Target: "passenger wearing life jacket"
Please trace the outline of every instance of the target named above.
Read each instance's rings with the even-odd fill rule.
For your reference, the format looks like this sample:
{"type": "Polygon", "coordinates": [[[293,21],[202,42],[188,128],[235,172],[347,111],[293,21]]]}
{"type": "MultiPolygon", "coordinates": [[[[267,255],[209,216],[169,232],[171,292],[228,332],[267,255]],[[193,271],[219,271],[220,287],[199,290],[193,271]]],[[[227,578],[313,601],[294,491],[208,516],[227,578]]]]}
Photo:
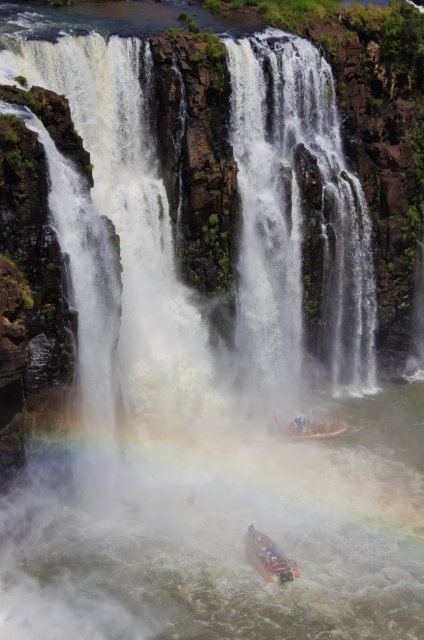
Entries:
{"type": "Polygon", "coordinates": [[[271,563],[270,566],[272,566],[278,564],[278,551],[275,545],[273,545],[270,552],[270,559],[271,563]]]}
{"type": "Polygon", "coordinates": [[[296,433],[299,435],[303,434],[305,422],[304,418],[300,416],[299,416],[294,419],[294,422],[296,426],[296,433]]]}

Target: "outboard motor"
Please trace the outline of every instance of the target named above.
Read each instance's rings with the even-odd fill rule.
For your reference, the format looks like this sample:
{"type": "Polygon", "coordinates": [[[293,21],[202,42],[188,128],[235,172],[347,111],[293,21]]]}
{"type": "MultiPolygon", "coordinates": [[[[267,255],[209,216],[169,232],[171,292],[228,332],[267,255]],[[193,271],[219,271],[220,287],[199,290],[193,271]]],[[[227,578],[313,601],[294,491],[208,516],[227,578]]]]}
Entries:
{"type": "Polygon", "coordinates": [[[280,581],[284,583],[285,582],[293,581],[294,577],[293,572],[291,568],[290,568],[282,570],[278,573],[280,581]]]}

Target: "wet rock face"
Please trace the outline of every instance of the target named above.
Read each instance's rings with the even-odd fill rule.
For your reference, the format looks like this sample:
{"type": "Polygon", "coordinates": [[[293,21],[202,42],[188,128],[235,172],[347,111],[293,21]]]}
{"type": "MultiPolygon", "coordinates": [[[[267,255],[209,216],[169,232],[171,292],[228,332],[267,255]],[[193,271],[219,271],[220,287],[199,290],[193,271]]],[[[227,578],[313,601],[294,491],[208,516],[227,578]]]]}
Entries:
{"type": "Polygon", "coordinates": [[[375,226],[375,233],[379,320],[378,344],[381,368],[389,374],[401,373],[408,353],[415,272],[415,233],[409,212],[419,187],[417,180],[410,137],[414,124],[416,112],[409,86],[400,86],[394,90],[388,70],[384,70],[379,61],[378,45],[374,43],[363,44],[358,59],[360,70],[371,69],[380,80],[382,89],[379,98],[372,95],[373,86],[365,84],[360,75],[343,71],[346,84],[343,95],[348,116],[345,122],[345,130],[351,143],[350,147],[363,181],[366,195],[375,226]]]}
{"type": "Polygon", "coordinates": [[[21,416],[23,407],[22,378],[24,374],[26,362],[26,312],[32,300],[28,297],[28,289],[22,274],[9,259],[0,256],[0,408],[0,485],[2,475],[17,466],[22,466],[24,459],[24,434],[21,416]]]}
{"type": "Polygon", "coordinates": [[[32,87],[30,91],[23,91],[17,87],[1,86],[0,91],[0,99],[10,103],[28,107],[43,123],[59,150],[66,155],[79,167],[81,174],[86,176],[89,185],[93,186],[89,153],[83,147],[82,140],[75,130],[72,120],[67,100],[51,91],[38,87],[32,87]]]}
{"type": "Polygon", "coordinates": [[[416,251],[421,235],[421,222],[411,209],[424,195],[413,156],[414,127],[424,112],[423,87],[413,87],[411,77],[396,75],[388,61],[383,58],[379,44],[365,28],[359,34],[334,25],[314,28],[307,33],[318,45],[332,37],[333,46],[329,59],[336,74],[339,102],[341,109],[346,151],[362,181],[374,226],[373,236],[377,281],[379,329],[377,339],[380,371],[389,376],[403,373],[410,346],[412,305],[417,266],[416,251]]]}
{"type": "Polygon", "coordinates": [[[307,346],[310,353],[315,353],[318,345],[319,325],[321,316],[322,292],[323,283],[322,278],[324,254],[323,236],[321,228],[324,211],[323,206],[323,184],[317,161],[311,152],[307,150],[303,144],[298,144],[293,151],[293,162],[302,199],[303,229],[304,238],[303,245],[303,281],[304,299],[303,304],[307,346]]]}
{"type": "MultiPolygon", "coordinates": [[[[411,207],[420,188],[413,156],[411,137],[421,107],[413,96],[411,82],[407,76],[396,76],[380,50],[380,46],[364,28],[359,34],[340,25],[330,24],[307,29],[306,35],[319,44],[326,41],[333,43],[330,60],[336,75],[346,149],[352,164],[362,179],[374,226],[373,237],[377,278],[379,327],[377,339],[381,370],[389,375],[402,371],[409,348],[411,330],[410,323],[416,266],[415,252],[420,232],[417,221],[411,218],[411,207]]],[[[200,292],[215,300],[231,291],[235,270],[239,221],[236,194],[236,167],[228,141],[230,90],[225,58],[212,59],[202,54],[202,45],[189,35],[182,34],[175,38],[152,38],[152,48],[156,71],[156,91],[160,155],[171,204],[171,211],[177,230],[177,243],[183,277],[200,292]],[[182,98],[185,102],[185,119],[180,110],[182,98]]],[[[294,166],[302,190],[305,239],[303,253],[304,289],[304,307],[309,349],[314,352],[322,299],[323,250],[319,216],[328,217],[332,204],[328,197],[323,199],[321,179],[312,155],[300,146],[294,153],[294,166]]],[[[329,256],[331,260],[333,239],[329,237],[329,256]]]]}
{"type": "Polygon", "coordinates": [[[230,80],[226,62],[225,48],[215,42],[213,46],[197,41],[191,34],[182,34],[172,39],[162,37],[152,38],[151,45],[155,65],[156,97],[158,105],[158,120],[159,152],[168,190],[172,216],[176,229],[176,242],[183,278],[200,292],[208,302],[213,324],[229,340],[234,311],[233,288],[237,250],[238,227],[239,223],[236,180],[237,168],[229,141],[228,128],[230,116],[230,80]],[[181,100],[186,106],[181,111],[181,100]]]}
{"type": "MultiPolygon", "coordinates": [[[[0,408],[0,483],[9,470],[23,463],[25,424],[43,421],[53,402],[63,402],[63,394],[73,375],[73,327],[75,319],[66,302],[66,266],[55,233],[50,224],[48,204],[48,179],[44,150],[34,133],[28,130],[22,121],[14,116],[0,116],[0,408]]],[[[54,113],[58,103],[51,93],[37,90],[37,102],[46,108],[46,123],[50,119],[49,128],[59,139],[63,132],[62,147],[68,147],[69,155],[80,164],[88,159],[77,136],[71,133],[69,111],[67,117],[59,111],[57,122],[54,126],[54,113]]],[[[0,88],[1,98],[19,103],[22,94],[18,89],[0,88]]]]}

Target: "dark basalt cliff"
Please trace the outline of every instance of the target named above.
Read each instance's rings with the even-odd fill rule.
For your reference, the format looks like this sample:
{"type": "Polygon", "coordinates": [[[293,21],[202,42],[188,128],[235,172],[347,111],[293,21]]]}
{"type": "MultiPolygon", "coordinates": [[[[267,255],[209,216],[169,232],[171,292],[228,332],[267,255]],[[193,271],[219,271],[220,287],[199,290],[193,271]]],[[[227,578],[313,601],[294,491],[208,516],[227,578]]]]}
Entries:
{"type": "MultiPolygon", "coordinates": [[[[361,177],[373,222],[373,243],[377,277],[378,327],[377,344],[381,372],[386,375],[399,375],[404,371],[411,344],[414,286],[421,268],[419,245],[422,239],[422,223],[424,195],[423,177],[417,164],[417,148],[423,145],[424,99],[422,83],[413,78],[416,71],[411,63],[410,73],[398,73],[394,67],[394,61],[385,57],[374,33],[364,28],[357,30],[350,24],[351,30],[333,24],[307,29],[306,34],[319,46],[324,47],[331,43],[331,52],[325,51],[335,74],[346,150],[354,169],[361,177]]],[[[303,180],[306,190],[315,188],[305,214],[306,228],[306,303],[312,311],[310,333],[314,332],[313,323],[320,306],[319,276],[321,255],[316,226],[317,210],[321,205],[321,193],[316,188],[316,176],[313,161],[303,158],[303,180]]]]}
{"type": "Polygon", "coordinates": [[[153,57],[156,64],[156,96],[159,114],[158,123],[159,151],[176,228],[177,245],[183,278],[202,295],[212,320],[212,326],[218,328],[220,335],[231,341],[232,319],[234,312],[233,285],[237,257],[238,209],[236,177],[237,168],[229,142],[230,80],[226,64],[225,47],[212,37],[207,41],[200,41],[187,33],[174,38],[157,37],[151,40],[153,57]],[[185,105],[184,113],[181,109],[182,100],[185,105]]]}
{"type": "MultiPolygon", "coordinates": [[[[381,373],[387,376],[399,375],[404,371],[411,344],[414,285],[420,268],[418,247],[422,237],[422,218],[423,184],[414,157],[418,128],[424,119],[422,84],[413,85],[414,68],[409,73],[399,73],[382,51],[374,33],[368,29],[331,23],[307,29],[305,33],[327,55],[335,74],[346,151],[352,167],[361,177],[373,224],[373,242],[377,279],[378,327],[377,343],[381,373]],[[329,41],[331,52],[324,47],[329,41]]],[[[176,223],[183,275],[188,283],[211,298],[220,300],[216,293],[231,292],[236,275],[237,245],[240,225],[236,189],[236,167],[228,139],[230,89],[224,54],[213,57],[205,55],[206,47],[190,35],[180,35],[172,39],[154,38],[152,47],[156,68],[156,93],[159,115],[158,127],[161,159],[176,223]],[[180,108],[182,96],[186,104],[186,122],[182,118],[180,108]]],[[[295,149],[294,164],[303,193],[304,217],[304,304],[308,345],[314,351],[321,320],[323,265],[321,226],[322,207],[331,207],[322,194],[322,181],[313,155],[304,148],[295,149]]],[[[329,228],[330,260],[335,248],[329,228]]],[[[217,324],[222,326],[222,317],[217,315],[217,324]]]]}
{"type": "MultiPolygon", "coordinates": [[[[377,343],[381,373],[388,376],[398,375],[404,371],[411,348],[411,323],[415,281],[420,268],[418,247],[422,236],[422,181],[414,159],[414,138],[423,116],[422,85],[413,86],[413,73],[397,73],[391,60],[384,56],[375,36],[371,31],[333,23],[307,29],[305,35],[313,40],[326,54],[335,72],[346,150],[353,169],[361,176],[373,223],[373,244],[377,277],[378,329],[377,343]],[[330,41],[331,53],[322,47],[330,41]]],[[[215,57],[205,55],[206,45],[198,42],[195,37],[183,34],[172,39],[154,38],[152,47],[156,68],[156,96],[159,114],[158,127],[161,159],[177,229],[180,262],[185,280],[210,299],[221,300],[216,294],[231,292],[236,275],[237,245],[240,224],[236,188],[236,168],[228,138],[230,88],[224,53],[215,57]],[[186,122],[180,110],[181,97],[186,102],[186,122]]],[[[304,148],[297,148],[294,163],[303,193],[304,213],[304,308],[307,327],[307,340],[312,352],[317,340],[322,304],[323,252],[321,229],[322,204],[332,206],[323,196],[321,179],[313,155],[304,148]]],[[[330,260],[335,251],[330,233],[330,260]]],[[[224,306],[231,307],[231,296],[226,295],[224,306]]],[[[219,313],[215,323],[222,327],[223,319],[219,313]]],[[[226,334],[230,322],[227,313],[226,334]]],[[[215,309],[223,310],[219,301],[215,309]]]]}
{"type": "MultiPolygon", "coordinates": [[[[62,406],[67,387],[73,376],[73,331],[76,327],[76,319],[66,302],[66,260],[61,254],[56,235],[51,225],[48,203],[48,177],[44,150],[36,135],[28,129],[20,119],[12,115],[0,117],[0,395],[0,479],[4,472],[23,463],[24,457],[24,434],[26,429],[35,423],[47,424],[53,419],[55,407],[62,406]]],[[[89,165],[89,155],[83,150],[80,138],[75,134],[66,100],[37,87],[28,92],[8,87],[0,87],[0,99],[30,107],[41,119],[60,149],[83,167],[89,165]]]]}

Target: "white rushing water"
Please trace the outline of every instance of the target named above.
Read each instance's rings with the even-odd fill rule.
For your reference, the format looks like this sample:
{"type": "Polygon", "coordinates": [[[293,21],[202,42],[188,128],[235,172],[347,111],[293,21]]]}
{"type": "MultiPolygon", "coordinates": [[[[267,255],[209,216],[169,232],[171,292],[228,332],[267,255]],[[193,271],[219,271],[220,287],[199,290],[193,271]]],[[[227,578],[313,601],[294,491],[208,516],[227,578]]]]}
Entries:
{"type": "Polygon", "coordinates": [[[419,253],[419,262],[417,266],[417,277],[415,282],[414,301],[414,307],[412,317],[411,333],[412,337],[410,352],[405,373],[408,379],[414,380],[419,379],[424,380],[424,317],[423,313],[424,305],[424,244],[422,243],[417,250],[419,253]]]}
{"type": "MultiPolygon", "coordinates": [[[[106,474],[115,466],[118,498],[115,510],[84,509],[68,478],[68,464],[85,456],[86,447],[68,452],[69,439],[54,446],[45,438],[33,452],[25,477],[0,499],[0,639],[10,640],[161,640],[192,639],[295,640],[420,640],[424,635],[424,564],[422,434],[423,397],[420,382],[370,398],[324,401],[322,412],[340,413],[351,427],[339,441],[290,443],[262,428],[253,431],[236,406],[231,413],[218,400],[207,337],[198,313],[176,275],[168,201],[158,173],[149,117],[149,92],[152,64],[148,47],[140,40],[62,37],[57,43],[23,42],[0,52],[0,76],[9,83],[19,74],[68,96],[76,126],[91,154],[95,184],[91,202],[72,164],[60,155],[40,123],[27,115],[27,125],[37,132],[46,151],[51,181],[50,207],[63,251],[69,252],[75,305],[80,312],[81,388],[88,428],[102,430],[91,446],[92,461],[106,474]],[[268,533],[284,551],[298,559],[303,577],[290,585],[267,584],[243,556],[243,534],[251,521],[268,533]],[[123,439],[122,450],[103,446],[115,412],[114,390],[121,385],[124,405],[138,427],[145,427],[141,440],[136,428],[123,439]],[[121,240],[123,295],[119,342],[113,363],[119,287],[114,275],[115,256],[100,214],[107,214],[115,224],[121,240]]],[[[342,181],[336,112],[315,111],[317,130],[307,133],[308,117],[283,92],[292,79],[302,91],[301,74],[311,48],[295,39],[271,45],[266,38],[252,40],[228,45],[235,67],[245,55],[246,73],[238,78],[242,97],[238,121],[233,113],[233,140],[239,159],[245,222],[240,305],[242,311],[239,341],[250,341],[254,381],[262,372],[276,394],[284,381],[289,389],[296,387],[302,353],[300,244],[302,227],[295,176],[291,175],[293,209],[279,219],[283,195],[274,184],[275,161],[289,167],[294,143],[283,122],[291,122],[295,134],[316,155],[323,175],[335,167],[334,193],[341,203],[334,216],[351,218],[353,190],[359,228],[368,226],[360,217],[361,193],[354,177],[342,181]],[[265,124],[263,94],[249,92],[248,87],[264,89],[266,81],[260,62],[267,57],[274,79],[273,90],[283,109],[284,119],[273,118],[273,128],[265,124]],[[245,120],[257,161],[240,134],[245,120]],[[244,276],[243,259],[255,267],[244,276]],[[264,289],[247,291],[247,282],[264,289]],[[279,323],[286,322],[291,342],[279,323]],[[286,379],[289,363],[294,384],[286,379]]],[[[309,69],[320,87],[329,77],[324,62],[309,59],[309,69]]],[[[333,307],[340,341],[346,319],[337,311],[342,288],[333,307]]],[[[105,474],[105,487],[94,487],[95,497],[114,498],[105,474]]],[[[340,255],[340,267],[349,270],[349,246],[340,255]]],[[[352,288],[352,309],[361,289],[352,288]]],[[[344,219],[346,234],[356,225],[344,219]]],[[[354,361],[349,382],[360,365],[354,361]]]]}
{"type": "Polygon", "coordinates": [[[137,38],[112,37],[107,41],[96,33],[85,37],[62,36],[55,44],[40,41],[23,42],[18,55],[5,52],[4,66],[19,68],[32,84],[38,84],[67,96],[76,128],[92,158],[94,185],[92,197],[98,211],[112,220],[119,235],[122,265],[122,319],[117,355],[117,365],[126,413],[148,427],[162,421],[185,428],[192,424],[194,414],[202,421],[202,403],[212,392],[213,374],[208,342],[208,332],[202,325],[200,314],[189,298],[189,291],[178,281],[174,260],[174,244],[166,190],[158,173],[154,137],[151,130],[152,61],[149,44],[137,38]]]}
{"type": "MultiPolygon", "coordinates": [[[[268,141],[266,130],[267,111],[266,94],[266,78],[260,61],[256,56],[248,38],[237,43],[231,40],[226,41],[232,84],[232,130],[231,139],[239,168],[238,181],[242,201],[243,227],[240,254],[240,273],[237,347],[254,386],[259,383],[262,393],[277,395],[288,392],[285,399],[297,392],[302,361],[302,306],[300,278],[300,223],[298,203],[295,196],[291,231],[288,218],[291,213],[284,210],[284,198],[280,177],[283,168],[288,166],[289,159],[282,157],[277,146],[268,141]]],[[[293,175],[293,189],[296,193],[296,181],[293,175]]]]}
{"type": "MultiPolygon", "coordinates": [[[[322,314],[317,356],[325,363],[334,394],[344,387],[354,394],[375,388],[374,336],[376,321],[375,286],[370,238],[371,230],[364,196],[358,179],[348,172],[342,149],[332,73],[327,63],[309,42],[272,30],[260,36],[235,42],[226,40],[232,84],[231,140],[239,167],[238,179],[243,211],[243,224],[239,263],[237,358],[242,389],[260,389],[260,405],[272,416],[284,406],[288,417],[298,409],[308,376],[304,362],[302,243],[303,223],[300,191],[293,165],[293,150],[301,143],[316,157],[324,185],[324,199],[331,199],[330,215],[322,219],[324,259],[322,314]],[[334,259],[327,238],[330,232],[337,242],[334,259]]],[[[136,38],[102,37],[94,33],[85,37],[62,36],[56,43],[18,40],[1,54],[1,81],[11,83],[17,75],[67,96],[75,125],[92,157],[94,184],[92,197],[98,212],[111,218],[121,239],[122,274],[122,322],[116,359],[126,412],[144,420],[146,425],[163,419],[186,424],[191,419],[190,408],[214,393],[214,376],[207,332],[186,288],[179,281],[174,262],[174,242],[165,187],[158,172],[152,121],[152,60],[148,43],[136,38]],[[183,393],[185,417],[178,417],[183,393]]],[[[183,134],[185,97],[182,90],[180,115],[183,134]]]]}
{"type": "Polygon", "coordinates": [[[0,111],[22,117],[27,127],[36,133],[45,150],[50,184],[49,203],[52,225],[57,234],[62,253],[68,255],[71,281],[70,303],[78,312],[77,367],[77,378],[87,454],[84,483],[90,473],[91,485],[97,487],[105,482],[105,476],[95,467],[90,451],[100,438],[105,449],[113,447],[116,440],[115,426],[117,391],[118,386],[113,366],[113,356],[119,334],[120,294],[119,271],[117,254],[112,245],[107,225],[94,208],[86,182],[72,162],[59,153],[50,136],[40,121],[25,108],[0,103],[0,111]]]}
{"type": "Polygon", "coordinates": [[[232,84],[232,139],[239,168],[239,185],[242,199],[243,231],[240,265],[239,341],[241,350],[256,364],[267,388],[288,389],[291,399],[299,384],[304,354],[302,320],[302,227],[301,196],[293,164],[293,151],[301,143],[316,157],[324,185],[324,199],[331,198],[331,212],[328,220],[324,219],[324,201],[322,214],[323,244],[326,248],[319,353],[330,373],[330,380],[335,394],[342,386],[354,393],[374,390],[376,376],[374,339],[376,327],[375,281],[371,245],[371,225],[363,192],[359,180],[348,171],[342,148],[332,72],[328,64],[308,41],[269,29],[265,34],[236,41],[226,40],[232,84]],[[330,227],[335,237],[335,260],[329,260],[327,235],[330,227]]]}
{"type": "Polygon", "coordinates": [[[421,13],[424,13],[424,7],[420,5],[416,4],[411,0],[407,0],[405,1],[416,9],[421,13]]]}

